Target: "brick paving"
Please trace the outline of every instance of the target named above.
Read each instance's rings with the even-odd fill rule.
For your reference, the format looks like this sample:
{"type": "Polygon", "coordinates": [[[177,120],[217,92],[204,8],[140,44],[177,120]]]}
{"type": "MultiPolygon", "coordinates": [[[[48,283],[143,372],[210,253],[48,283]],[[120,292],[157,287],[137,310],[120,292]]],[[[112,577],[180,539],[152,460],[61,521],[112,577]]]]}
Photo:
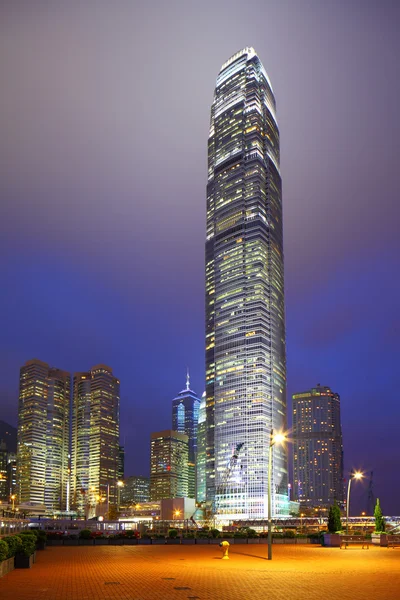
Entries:
{"type": "Polygon", "coordinates": [[[313,600],[318,599],[337,600],[388,600],[400,598],[400,550],[372,547],[368,551],[354,546],[346,550],[323,548],[318,546],[274,545],[272,562],[265,560],[267,549],[266,545],[231,545],[229,561],[222,561],[219,546],[145,546],[51,547],[37,553],[37,562],[31,570],[15,570],[0,580],[0,600],[214,600],[313,600]]]}

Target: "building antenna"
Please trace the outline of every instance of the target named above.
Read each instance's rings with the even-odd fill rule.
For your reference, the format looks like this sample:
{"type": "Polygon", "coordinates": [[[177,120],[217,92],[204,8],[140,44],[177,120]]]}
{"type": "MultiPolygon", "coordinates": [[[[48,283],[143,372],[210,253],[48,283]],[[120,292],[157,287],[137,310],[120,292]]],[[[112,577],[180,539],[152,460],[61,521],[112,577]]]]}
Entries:
{"type": "Polygon", "coordinates": [[[189,390],[190,390],[190,380],[189,369],[187,366],[186,386],[186,389],[189,390]]]}

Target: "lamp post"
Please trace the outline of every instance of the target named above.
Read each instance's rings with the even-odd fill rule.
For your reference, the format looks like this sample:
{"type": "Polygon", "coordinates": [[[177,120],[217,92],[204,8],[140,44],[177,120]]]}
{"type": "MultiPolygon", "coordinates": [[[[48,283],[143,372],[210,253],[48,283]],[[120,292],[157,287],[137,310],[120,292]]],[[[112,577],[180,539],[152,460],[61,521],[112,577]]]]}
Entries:
{"type": "Polygon", "coordinates": [[[122,481],[117,481],[117,510],[119,514],[120,508],[120,495],[121,489],[124,485],[124,482],[122,481]]]}
{"type": "Polygon", "coordinates": [[[303,531],[303,518],[305,515],[306,514],[302,513],[300,515],[301,524],[300,528],[301,534],[303,531]]]}
{"type": "Polygon", "coordinates": [[[272,531],[271,512],[272,514],[271,503],[272,505],[271,496],[272,462],[272,450],[274,445],[278,443],[283,443],[286,439],[285,435],[281,433],[274,435],[271,429],[270,437],[269,450],[268,473],[268,560],[272,560],[272,531]]]}
{"type": "Polygon", "coordinates": [[[14,493],[12,496],[11,494],[12,506],[12,510],[15,511],[15,499],[16,497],[14,493]]]}
{"type": "Polygon", "coordinates": [[[349,478],[348,485],[347,494],[346,515],[346,535],[348,535],[348,524],[349,514],[350,496],[350,492],[352,479],[360,480],[363,476],[364,475],[360,472],[353,472],[355,473],[351,473],[349,478]]]}

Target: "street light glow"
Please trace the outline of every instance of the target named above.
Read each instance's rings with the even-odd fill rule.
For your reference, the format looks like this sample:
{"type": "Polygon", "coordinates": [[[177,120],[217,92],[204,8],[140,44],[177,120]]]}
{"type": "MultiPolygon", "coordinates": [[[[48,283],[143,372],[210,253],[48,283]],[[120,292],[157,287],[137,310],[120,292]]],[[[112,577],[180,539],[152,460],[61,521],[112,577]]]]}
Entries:
{"type": "Polygon", "coordinates": [[[122,481],[117,481],[117,485],[118,487],[122,487],[124,486],[124,482],[122,481]]]}
{"type": "Polygon", "coordinates": [[[286,441],[287,441],[286,435],[282,433],[276,433],[272,439],[272,444],[280,444],[286,441]]]}
{"type": "Polygon", "coordinates": [[[362,472],[354,472],[353,474],[353,478],[358,480],[359,479],[363,478],[364,476],[362,472]]]}

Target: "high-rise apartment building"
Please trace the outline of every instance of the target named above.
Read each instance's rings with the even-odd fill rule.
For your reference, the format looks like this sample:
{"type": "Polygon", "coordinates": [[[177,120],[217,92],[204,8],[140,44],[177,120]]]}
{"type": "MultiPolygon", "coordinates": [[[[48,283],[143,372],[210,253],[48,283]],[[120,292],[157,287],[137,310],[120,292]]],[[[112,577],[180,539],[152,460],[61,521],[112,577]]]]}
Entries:
{"type": "Polygon", "coordinates": [[[47,363],[35,359],[27,362],[20,370],[20,383],[18,421],[17,477],[18,485],[18,503],[30,502],[41,504],[45,504],[47,511],[65,510],[66,504],[68,473],[70,382],[70,376],[67,372],[50,367],[47,363]]]}
{"type": "Polygon", "coordinates": [[[188,435],[171,430],[151,433],[150,481],[150,497],[151,501],[166,498],[188,497],[188,435]]]}
{"type": "MultiPolygon", "coordinates": [[[[206,401],[207,423],[207,500],[214,500],[221,518],[258,518],[267,516],[268,494],[267,472],[270,432],[286,429],[286,368],[281,177],[279,162],[279,135],[273,90],[265,70],[253,48],[245,48],[230,58],[222,67],[217,79],[212,107],[208,149],[207,220],[206,247],[206,401]],[[226,468],[238,443],[243,445],[235,470],[225,483],[226,468]]],[[[272,514],[287,512],[287,453],[285,447],[276,445],[273,450],[272,514]]]]}
{"type": "Polygon", "coordinates": [[[197,443],[197,432],[199,413],[200,400],[196,394],[190,388],[190,381],[188,372],[186,383],[186,389],[182,390],[172,402],[172,429],[181,433],[185,433],[188,437],[188,498],[196,498],[196,465],[197,443]]]}
{"type": "Polygon", "coordinates": [[[120,460],[119,441],[119,416],[120,382],[113,374],[110,367],[101,364],[94,367],[88,372],[74,374],[73,393],[71,467],[72,505],[81,513],[85,511],[85,507],[96,504],[96,498],[102,501],[107,502],[108,506],[117,506],[117,483],[120,460]]]}
{"type": "Polygon", "coordinates": [[[336,500],[339,504],[343,503],[344,497],[343,474],[343,451],[340,412],[340,396],[327,387],[319,385],[303,393],[294,394],[292,398],[293,410],[293,453],[294,497],[304,507],[328,507],[336,500]]]}
{"type": "Polygon", "coordinates": [[[196,496],[197,502],[205,503],[206,497],[206,395],[204,391],[200,402],[198,423],[197,436],[197,446],[196,469],[196,475],[197,483],[196,496]]]}

